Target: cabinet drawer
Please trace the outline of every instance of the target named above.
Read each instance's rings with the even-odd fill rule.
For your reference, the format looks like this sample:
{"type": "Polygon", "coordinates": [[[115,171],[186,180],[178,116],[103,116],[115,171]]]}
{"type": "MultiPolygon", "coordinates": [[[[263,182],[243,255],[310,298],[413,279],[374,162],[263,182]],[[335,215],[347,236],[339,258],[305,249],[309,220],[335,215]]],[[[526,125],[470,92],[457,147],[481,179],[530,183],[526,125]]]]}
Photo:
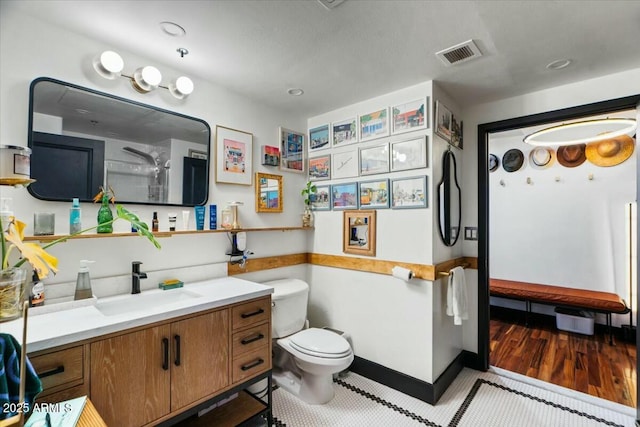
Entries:
{"type": "Polygon", "coordinates": [[[32,364],[42,382],[43,388],[45,392],[49,389],[79,380],[83,381],[83,347],[79,346],[63,350],[37,356],[29,358],[32,364]]]}
{"type": "Polygon", "coordinates": [[[269,332],[270,324],[266,323],[261,325],[253,327],[249,329],[237,332],[233,334],[233,350],[232,354],[234,358],[240,355],[268,344],[269,342],[269,332]]]}
{"type": "Polygon", "coordinates": [[[261,348],[245,354],[233,359],[232,367],[233,377],[233,382],[235,383],[251,377],[268,370],[271,366],[270,355],[270,346],[265,346],[261,348]]]}
{"type": "Polygon", "coordinates": [[[263,322],[270,319],[271,298],[269,297],[252,301],[233,307],[232,312],[232,325],[234,330],[247,326],[263,322]]]}

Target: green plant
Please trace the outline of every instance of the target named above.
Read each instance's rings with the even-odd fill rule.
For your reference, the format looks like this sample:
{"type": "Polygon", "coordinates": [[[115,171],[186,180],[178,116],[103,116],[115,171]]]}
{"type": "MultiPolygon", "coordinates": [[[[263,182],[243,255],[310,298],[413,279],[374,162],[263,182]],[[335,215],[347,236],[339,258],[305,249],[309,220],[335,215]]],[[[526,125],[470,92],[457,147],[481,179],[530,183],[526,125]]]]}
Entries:
{"type": "Polygon", "coordinates": [[[317,191],[316,185],[311,181],[307,181],[305,188],[302,189],[301,194],[304,198],[304,202],[306,206],[310,206],[312,201],[313,201],[313,195],[315,195],[317,191]]]}

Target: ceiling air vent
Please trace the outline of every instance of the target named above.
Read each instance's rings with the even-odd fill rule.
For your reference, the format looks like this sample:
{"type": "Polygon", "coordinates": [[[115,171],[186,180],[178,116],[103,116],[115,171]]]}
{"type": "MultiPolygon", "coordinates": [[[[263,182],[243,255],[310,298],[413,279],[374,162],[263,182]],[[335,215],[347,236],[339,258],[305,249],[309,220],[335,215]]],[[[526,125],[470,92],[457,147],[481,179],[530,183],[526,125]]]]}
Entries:
{"type": "Polygon", "coordinates": [[[318,2],[322,4],[326,9],[330,10],[338,6],[346,0],[318,0],[318,2]]]}
{"type": "Polygon", "coordinates": [[[445,65],[449,66],[459,64],[481,56],[482,54],[472,39],[440,51],[436,53],[436,56],[442,60],[445,65]]]}

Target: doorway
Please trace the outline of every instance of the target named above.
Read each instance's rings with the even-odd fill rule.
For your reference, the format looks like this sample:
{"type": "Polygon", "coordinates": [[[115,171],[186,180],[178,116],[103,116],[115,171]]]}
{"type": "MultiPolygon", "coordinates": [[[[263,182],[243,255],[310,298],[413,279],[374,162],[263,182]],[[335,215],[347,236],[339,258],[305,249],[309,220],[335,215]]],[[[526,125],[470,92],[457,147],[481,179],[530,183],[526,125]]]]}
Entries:
{"type": "MultiPolygon", "coordinates": [[[[488,369],[490,364],[490,306],[489,285],[490,271],[490,205],[489,148],[490,135],[502,132],[568,120],[573,120],[630,109],[635,109],[640,101],[640,95],[629,97],[560,110],[480,125],[478,129],[478,200],[479,204],[478,221],[478,297],[479,301],[478,324],[478,351],[479,363],[483,369],[488,369]]],[[[638,156],[637,148],[634,155],[638,156]]],[[[640,419],[640,411],[637,418],[640,419]]]]}

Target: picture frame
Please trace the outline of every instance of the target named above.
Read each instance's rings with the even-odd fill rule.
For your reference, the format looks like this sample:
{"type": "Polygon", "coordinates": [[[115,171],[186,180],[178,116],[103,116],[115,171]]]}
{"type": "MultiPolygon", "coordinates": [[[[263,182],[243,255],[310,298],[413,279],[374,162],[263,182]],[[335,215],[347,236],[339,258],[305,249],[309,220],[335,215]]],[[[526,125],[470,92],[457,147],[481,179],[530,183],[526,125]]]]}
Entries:
{"type": "Polygon", "coordinates": [[[208,158],[207,152],[193,149],[188,149],[188,157],[193,158],[205,160],[209,159],[208,158]]]}
{"type": "Polygon", "coordinates": [[[305,135],[306,134],[281,127],[279,129],[280,151],[280,170],[296,172],[301,173],[305,173],[305,135]]]}
{"type": "Polygon", "coordinates": [[[368,210],[354,211],[348,210],[343,212],[343,252],[350,254],[370,256],[375,256],[376,252],[376,210],[368,210]]]}
{"type": "Polygon", "coordinates": [[[283,190],[283,178],[281,175],[277,175],[259,172],[256,172],[255,199],[255,204],[256,212],[261,213],[279,213],[283,212],[283,199],[284,195],[283,190]]]}
{"type": "Polygon", "coordinates": [[[360,209],[384,209],[389,208],[390,202],[389,179],[382,179],[378,180],[359,182],[359,205],[360,209]]]}
{"type": "Polygon", "coordinates": [[[361,142],[379,138],[389,135],[389,118],[388,109],[387,107],[364,114],[359,116],[359,125],[358,129],[361,142]]]}
{"type": "Polygon", "coordinates": [[[395,105],[391,107],[391,111],[392,119],[391,123],[392,129],[392,134],[396,134],[414,131],[414,130],[425,129],[428,127],[428,98],[422,98],[417,100],[395,105]]]}
{"type": "Polygon", "coordinates": [[[261,164],[265,166],[279,166],[280,162],[280,152],[279,148],[275,146],[263,145],[261,148],[261,164]]]}
{"type": "Polygon", "coordinates": [[[463,125],[462,121],[459,122],[455,115],[452,115],[451,128],[451,140],[450,145],[463,150],[463,141],[462,137],[463,125]]]}
{"type": "Polygon", "coordinates": [[[332,155],[328,154],[323,156],[311,157],[308,160],[308,166],[309,180],[314,181],[327,180],[331,178],[331,156],[332,155]]]}
{"type": "Polygon", "coordinates": [[[447,142],[450,143],[451,141],[451,131],[452,113],[440,100],[436,101],[435,114],[435,133],[447,142]]]}
{"type": "Polygon", "coordinates": [[[428,147],[427,140],[427,136],[420,136],[420,137],[391,143],[390,156],[391,156],[390,169],[392,172],[406,170],[423,168],[427,168],[427,153],[428,147]]]}
{"type": "Polygon", "coordinates": [[[246,132],[222,126],[216,125],[216,182],[251,186],[253,175],[252,169],[253,134],[246,132]]]}
{"type": "Polygon", "coordinates": [[[358,176],[358,151],[355,149],[351,150],[332,154],[331,169],[331,179],[349,178],[358,176]]]}
{"type": "Polygon", "coordinates": [[[360,161],[359,166],[359,171],[360,175],[369,175],[385,173],[389,173],[389,143],[359,149],[359,157],[360,161]]]}
{"type": "Polygon", "coordinates": [[[332,194],[331,189],[331,185],[316,185],[316,192],[313,196],[311,204],[311,209],[315,211],[327,211],[331,210],[331,196],[332,194]]]}
{"type": "Polygon", "coordinates": [[[309,130],[309,152],[327,149],[331,147],[330,128],[328,124],[319,126],[309,130]]]}
{"type": "Polygon", "coordinates": [[[333,210],[339,210],[358,209],[358,186],[356,182],[349,182],[351,183],[334,184],[331,188],[331,205],[333,210]]]}
{"type": "Polygon", "coordinates": [[[335,147],[343,146],[351,144],[358,142],[357,121],[355,117],[352,117],[341,121],[333,122],[331,126],[332,128],[332,146],[335,147]]]}
{"type": "Polygon", "coordinates": [[[427,176],[420,176],[416,177],[393,179],[391,182],[391,207],[394,209],[421,208],[427,208],[427,176]]]}

